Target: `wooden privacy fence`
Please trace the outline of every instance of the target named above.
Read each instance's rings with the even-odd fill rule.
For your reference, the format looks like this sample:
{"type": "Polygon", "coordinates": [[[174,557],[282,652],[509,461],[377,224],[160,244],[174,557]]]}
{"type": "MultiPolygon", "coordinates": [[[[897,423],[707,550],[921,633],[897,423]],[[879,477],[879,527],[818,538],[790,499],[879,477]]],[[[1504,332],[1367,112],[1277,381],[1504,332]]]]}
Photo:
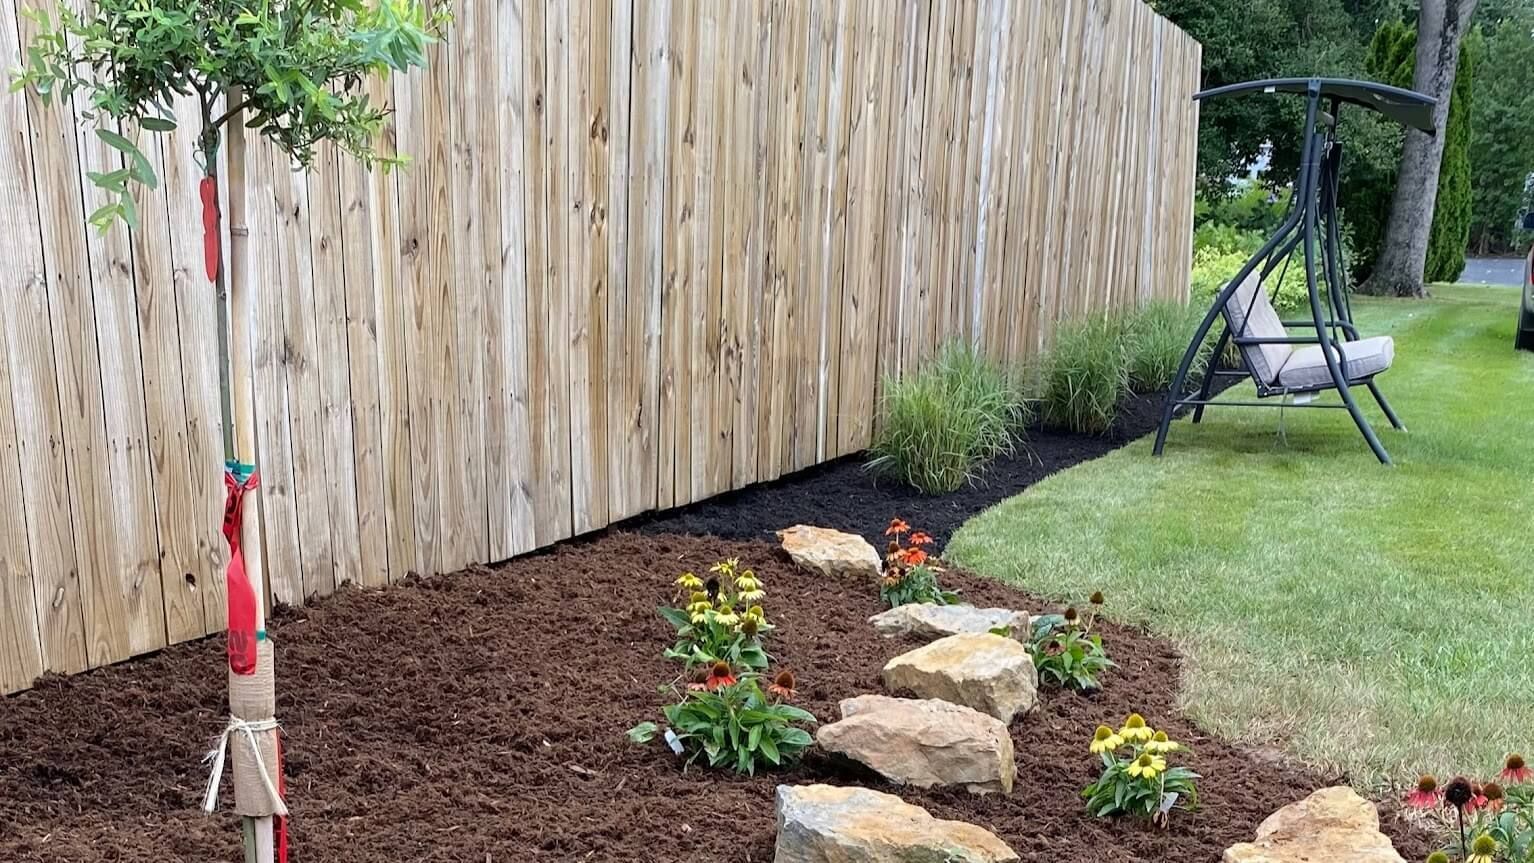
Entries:
{"type": "MultiPolygon", "coordinates": [[[[408,171],[372,175],[328,150],[306,175],[259,145],[250,168],[258,319],[254,361],[264,530],[272,600],[295,604],[348,582],[369,586],[512,556],[647,510],[687,503],[866,447],[881,378],[910,369],[946,338],[973,338],[995,357],[1026,357],[1046,344],[1055,320],[1187,291],[1199,45],[1137,0],[601,0],[461,2],[452,34],[434,49],[430,70],[374,92],[393,106],[389,143],[415,159],[408,171]]],[[[180,105],[181,131],[144,141],[165,182],[140,196],[141,227],[99,235],[83,225],[99,194],[83,176],[116,158],[66,106],[14,95],[0,100],[0,236],[5,307],[0,365],[0,691],[23,689],[42,671],[76,672],[222,629],[221,453],[212,290],[200,274],[194,106],[180,105]]],[[[0,0],[0,67],[15,68],[34,29],[14,0],[0,0]]]]}

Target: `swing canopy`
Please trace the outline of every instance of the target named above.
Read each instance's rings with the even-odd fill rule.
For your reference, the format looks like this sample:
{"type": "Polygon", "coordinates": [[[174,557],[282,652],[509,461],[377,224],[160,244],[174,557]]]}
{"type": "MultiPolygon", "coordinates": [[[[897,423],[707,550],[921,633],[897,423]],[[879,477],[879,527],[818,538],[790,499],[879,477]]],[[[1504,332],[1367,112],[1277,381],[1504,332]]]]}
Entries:
{"type": "Polygon", "coordinates": [[[1419,93],[1370,82],[1321,78],[1250,81],[1199,92],[1195,100],[1246,94],[1288,94],[1305,96],[1306,108],[1300,168],[1287,218],[1276,232],[1216,296],[1188,346],[1168,394],[1153,452],[1162,455],[1172,419],[1180,408],[1192,407],[1195,424],[1210,406],[1335,408],[1347,410],[1380,462],[1390,464],[1390,457],[1352,395],[1353,386],[1366,387],[1394,428],[1405,430],[1374,379],[1392,366],[1395,350],[1390,336],[1362,337],[1354,324],[1341,262],[1338,193],[1343,145],[1338,136],[1338,116],[1344,103],[1371,109],[1403,125],[1432,134],[1435,100],[1419,93]],[[1297,252],[1302,261],[1310,314],[1301,320],[1281,319],[1265,286],[1276,295],[1297,252]],[[1217,361],[1229,345],[1235,345],[1243,366],[1238,370],[1210,368],[1193,394],[1187,391],[1190,373],[1217,318],[1225,323],[1213,354],[1217,361]],[[1212,402],[1212,381],[1225,376],[1251,377],[1259,400],[1212,402]],[[1314,401],[1315,393],[1335,389],[1341,404],[1314,401]]]}

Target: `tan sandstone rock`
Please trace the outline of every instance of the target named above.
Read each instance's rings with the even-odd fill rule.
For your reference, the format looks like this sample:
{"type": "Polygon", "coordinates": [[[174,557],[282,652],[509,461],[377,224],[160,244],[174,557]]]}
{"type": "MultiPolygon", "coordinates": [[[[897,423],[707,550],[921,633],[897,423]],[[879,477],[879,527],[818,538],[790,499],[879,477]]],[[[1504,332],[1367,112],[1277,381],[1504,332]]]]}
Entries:
{"type": "Polygon", "coordinates": [[[1012,863],[1020,858],[994,834],[973,824],[935,819],[923,808],[905,803],[897,797],[867,789],[821,785],[781,786],[777,790],[778,832],[774,863],[973,863],[1012,863]]]}
{"type": "Polygon", "coordinates": [[[872,581],[882,574],[882,561],[874,547],[859,535],[805,525],[797,525],[778,532],[783,548],[798,565],[828,577],[855,577],[872,581]]]}
{"type": "Polygon", "coordinates": [[[1376,807],[1346,786],[1318,790],[1305,799],[1280,809],[1259,825],[1254,842],[1238,844],[1226,850],[1223,863],[1328,863],[1333,860],[1354,863],[1405,863],[1388,838],[1379,831],[1379,819],[1376,807]]]}
{"type": "Polygon", "coordinates": [[[1029,636],[1031,621],[1029,613],[1000,608],[979,608],[969,605],[945,605],[912,603],[887,610],[871,617],[869,621],[882,636],[891,637],[910,635],[927,640],[933,640],[962,633],[983,634],[999,627],[1009,627],[1014,639],[1026,642],[1029,636]]]}
{"type": "Polygon", "coordinates": [[[815,737],[822,749],[848,757],[871,768],[894,783],[924,788],[955,785],[976,793],[1012,792],[1016,771],[1013,746],[1006,724],[991,716],[963,706],[939,700],[894,698],[880,695],[865,695],[843,700],[839,705],[843,720],[820,727],[815,737]]]}
{"type": "Polygon", "coordinates": [[[1005,722],[1033,708],[1037,701],[1037,672],[1025,647],[1016,640],[987,633],[951,635],[894,658],[882,670],[883,683],[892,691],[909,690],[921,698],[934,698],[973,708],[1005,722]]]}

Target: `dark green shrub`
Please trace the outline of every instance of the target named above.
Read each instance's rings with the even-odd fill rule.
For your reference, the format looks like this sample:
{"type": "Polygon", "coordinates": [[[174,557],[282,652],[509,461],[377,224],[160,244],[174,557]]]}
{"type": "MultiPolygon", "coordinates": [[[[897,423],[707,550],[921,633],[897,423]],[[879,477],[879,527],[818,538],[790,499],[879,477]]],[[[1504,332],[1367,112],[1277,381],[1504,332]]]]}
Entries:
{"type": "Polygon", "coordinates": [[[1118,404],[1128,389],[1125,342],[1122,320],[1108,316],[1096,315],[1091,317],[1062,324],[1057,331],[1054,343],[1042,364],[1040,402],[1042,417],[1047,424],[1083,433],[1102,434],[1109,430],[1117,416],[1118,404]]]}
{"type": "Polygon", "coordinates": [[[902,480],[927,493],[951,492],[974,478],[979,467],[996,456],[1013,450],[1027,419],[1026,400],[1015,375],[984,358],[972,344],[955,342],[944,347],[924,368],[902,379],[886,381],[869,467],[902,480]]]}

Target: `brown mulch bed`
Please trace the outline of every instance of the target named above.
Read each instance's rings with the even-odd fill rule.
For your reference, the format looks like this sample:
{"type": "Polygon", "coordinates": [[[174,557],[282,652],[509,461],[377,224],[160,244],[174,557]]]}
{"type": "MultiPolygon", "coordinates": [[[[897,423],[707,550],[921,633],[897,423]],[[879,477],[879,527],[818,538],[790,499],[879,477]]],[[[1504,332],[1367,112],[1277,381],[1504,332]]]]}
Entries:
{"type": "MultiPolygon", "coordinates": [[[[840,698],[879,690],[881,664],[915,644],[880,639],[865,620],[880,609],[874,586],[831,582],[798,572],[767,543],[622,533],[564,546],[493,570],[477,569],[382,592],[347,590],[277,621],[279,715],[286,727],[295,862],[358,863],[377,861],[769,861],[774,843],[773,789],[779,783],[871,781],[817,753],[789,772],[750,778],[682,767],[661,745],[631,746],[623,731],[641,720],[660,717],[657,684],[677,673],[659,654],[672,633],[652,609],[670,598],[674,573],[736,555],[764,576],[778,630],[769,647],[782,663],[799,672],[802,705],[829,722],[840,698]]],[[[1250,838],[1258,822],[1272,811],[1336,779],[1253,755],[1204,734],[1174,710],[1179,657],[1167,644],[1134,630],[1103,624],[1105,641],[1120,666],[1094,696],[1047,691],[1039,709],[1014,723],[1019,785],[1010,797],[885,788],[942,816],[989,827],[1029,862],[1218,861],[1225,846],[1250,838]],[[1085,744],[1097,723],[1115,723],[1133,709],[1193,747],[1191,766],[1203,773],[1201,809],[1177,815],[1168,831],[1086,816],[1077,790],[1095,777],[1085,744]]],[[[225,699],[221,640],[211,639],[97,672],[42,681],[34,691],[0,700],[0,861],[238,861],[237,825],[233,816],[201,817],[202,756],[222,724],[225,699]]],[[[1044,604],[990,581],[948,573],[968,601],[1040,610],[1044,604]]],[[[1407,859],[1421,859],[1429,844],[1387,811],[1385,825],[1407,859]]]]}

